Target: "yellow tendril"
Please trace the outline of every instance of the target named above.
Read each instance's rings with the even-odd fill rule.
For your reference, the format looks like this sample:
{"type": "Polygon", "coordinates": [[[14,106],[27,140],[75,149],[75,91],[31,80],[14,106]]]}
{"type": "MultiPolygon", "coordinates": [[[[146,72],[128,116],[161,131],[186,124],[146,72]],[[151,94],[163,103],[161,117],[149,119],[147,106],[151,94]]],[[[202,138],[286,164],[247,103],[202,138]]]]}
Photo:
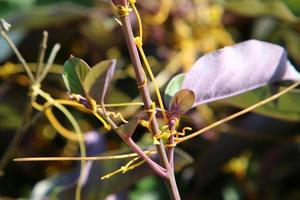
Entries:
{"type": "Polygon", "coordinates": [[[120,5],[117,5],[116,7],[118,15],[120,16],[118,17],[124,17],[128,15],[132,10],[128,5],[124,6],[120,5]]]}
{"type": "MultiPolygon", "coordinates": [[[[135,153],[130,153],[128,154],[124,154],[109,156],[98,156],[80,157],[34,157],[20,158],[16,158],[12,161],[19,162],[23,162],[42,161],[80,161],[82,160],[87,161],[91,161],[110,160],[117,160],[130,158],[139,156],[135,153]]],[[[151,155],[156,153],[158,151],[154,150],[148,150],[143,152],[147,154],[147,155],[151,155]]]]}
{"type": "Polygon", "coordinates": [[[106,175],[101,177],[101,180],[108,179],[115,175],[119,173],[123,173],[123,174],[139,166],[145,162],[144,160],[141,161],[135,164],[131,165],[134,162],[140,158],[137,157],[135,158],[128,162],[128,163],[117,170],[106,175]]]}
{"type": "Polygon", "coordinates": [[[154,102],[151,103],[151,108],[146,110],[147,113],[151,113],[151,114],[148,121],[149,123],[148,129],[152,128],[150,126],[151,122],[153,119],[156,113],[156,106],[154,102]]]}
{"type": "Polygon", "coordinates": [[[143,38],[143,34],[142,23],[141,18],[137,9],[135,5],[136,1],[137,0],[129,0],[129,2],[136,16],[138,24],[139,30],[139,37],[142,38],[143,38]]]}
{"type": "MultiPolygon", "coordinates": [[[[86,156],[86,150],[83,137],[82,132],[77,122],[73,116],[64,106],[60,104],[47,93],[40,89],[40,84],[32,84],[31,86],[32,92],[32,96],[33,98],[39,95],[47,101],[48,102],[44,104],[46,105],[48,104],[50,105],[46,107],[52,108],[52,104],[54,106],[62,112],[69,121],[73,127],[76,135],[79,146],[80,155],[84,157],[86,156]]],[[[81,159],[80,173],[75,191],[75,199],[78,200],[80,199],[81,194],[82,182],[84,178],[84,173],[85,161],[81,159]]]]}
{"type": "Polygon", "coordinates": [[[173,133],[177,131],[172,132],[169,130],[169,126],[167,125],[163,125],[160,131],[160,132],[153,137],[154,142],[152,143],[157,144],[159,144],[159,140],[162,139],[167,139],[173,134],[175,134],[173,133]]]}
{"type": "Polygon", "coordinates": [[[57,120],[52,111],[52,107],[54,106],[58,108],[59,110],[63,112],[65,110],[60,103],[50,97],[50,95],[40,90],[40,84],[35,84],[31,86],[32,91],[31,95],[33,100],[36,96],[40,95],[45,99],[48,101],[46,103],[42,105],[37,103],[38,102],[32,101],[31,103],[34,108],[40,111],[44,111],[49,121],[56,130],[64,137],[70,140],[74,141],[78,141],[82,140],[82,137],[78,137],[78,134],[74,133],[74,132],[69,130],[62,126],[58,120],[57,120]]]}
{"type": "Polygon", "coordinates": [[[185,134],[186,130],[191,131],[193,129],[190,127],[184,127],[182,131],[182,133],[183,137],[186,133],[185,134]]]}
{"type": "Polygon", "coordinates": [[[142,69],[144,77],[144,80],[142,84],[140,85],[138,85],[138,87],[139,89],[143,87],[147,84],[147,77],[145,71],[142,69]]]}
{"type": "Polygon", "coordinates": [[[62,104],[65,104],[71,106],[83,108],[85,108],[85,111],[87,111],[93,114],[103,125],[105,129],[110,130],[111,130],[111,126],[99,115],[97,111],[98,107],[98,104],[97,106],[96,101],[90,98],[87,99],[89,103],[92,107],[92,109],[88,109],[83,105],[80,102],[81,98],[84,98],[80,95],[76,94],[70,94],[70,97],[76,100],[77,102],[75,103],[70,103],[70,101],[63,100],[59,102],[62,104]],[[77,103],[78,101],[80,103],[77,103]]]}
{"type": "Polygon", "coordinates": [[[45,114],[47,117],[52,126],[64,137],[72,141],[79,141],[78,135],[72,131],[71,131],[67,129],[63,126],[60,123],[54,115],[52,111],[52,107],[51,104],[47,104],[49,105],[45,105],[46,109],[44,109],[45,114]]]}
{"type": "MultiPolygon", "coordinates": [[[[136,1],[137,0],[129,0],[129,2],[134,11],[138,22],[139,30],[139,36],[135,37],[135,42],[141,55],[143,61],[146,67],[148,73],[154,86],[156,94],[158,99],[159,105],[162,111],[163,116],[166,123],[168,122],[167,116],[165,111],[161,95],[159,89],[158,85],[154,76],[152,70],[145,54],[142,46],[143,44],[142,40],[143,36],[143,31],[141,19],[140,15],[135,5],[136,1]]],[[[143,86],[145,83],[144,81],[144,83],[143,86]]]]}
{"type": "Polygon", "coordinates": [[[100,121],[101,121],[101,122],[103,125],[105,129],[110,130],[111,130],[111,126],[108,124],[107,123],[97,112],[92,112],[96,118],[100,121]]]}
{"type": "Polygon", "coordinates": [[[111,111],[107,111],[106,110],[107,116],[111,116],[116,119],[117,118],[118,118],[124,123],[128,123],[128,121],[124,119],[124,118],[120,112],[116,113],[111,111]]]}
{"type": "MultiPolygon", "coordinates": [[[[52,109],[52,105],[48,103],[46,103],[43,105],[38,104],[38,103],[34,101],[31,103],[34,108],[40,111],[44,111],[48,119],[57,131],[63,135],[61,136],[63,136],[71,140],[75,140],[77,141],[74,136],[74,133],[64,128],[59,122],[53,114],[52,109]]],[[[81,110],[92,114],[102,123],[105,129],[110,130],[111,130],[111,128],[109,124],[96,112],[94,112],[83,105],[77,102],[68,100],[60,99],[56,99],[55,101],[60,104],[63,105],[71,106],[81,110]]]]}
{"type": "MultiPolygon", "coordinates": [[[[136,163],[134,163],[140,159],[140,157],[136,157],[134,158],[124,165],[117,170],[106,175],[101,177],[101,180],[108,179],[113,176],[119,173],[123,173],[123,174],[131,170],[132,170],[141,165],[146,161],[144,160],[142,160],[136,163]]],[[[149,156],[151,156],[151,155],[156,153],[156,151],[149,151],[145,153],[149,156]]]]}
{"type": "Polygon", "coordinates": [[[32,101],[31,103],[32,107],[39,111],[43,111],[44,109],[44,105],[39,104],[35,101],[32,101]]]}
{"type": "Polygon", "coordinates": [[[126,103],[120,103],[108,104],[104,104],[105,107],[116,107],[131,106],[142,106],[144,105],[143,102],[130,102],[126,103]]]}
{"type": "Polygon", "coordinates": [[[142,47],[142,39],[140,37],[136,37],[135,40],[136,44],[138,48],[144,63],[146,67],[148,73],[155,89],[156,95],[158,99],[159,105],[162,111],[162,112],[165,122],[169,122],[168,121],[165,109],[163,103],[161,95],[159,89],[158,85],[154,76],[152,70],[144,52],[143,48],[142,47]]]}
{"type": "Polygon", "coordinates": [[[140,125],[146,128],[149,128],[149,122],[145,120],[140,120],[139,123],[140,125]]]}

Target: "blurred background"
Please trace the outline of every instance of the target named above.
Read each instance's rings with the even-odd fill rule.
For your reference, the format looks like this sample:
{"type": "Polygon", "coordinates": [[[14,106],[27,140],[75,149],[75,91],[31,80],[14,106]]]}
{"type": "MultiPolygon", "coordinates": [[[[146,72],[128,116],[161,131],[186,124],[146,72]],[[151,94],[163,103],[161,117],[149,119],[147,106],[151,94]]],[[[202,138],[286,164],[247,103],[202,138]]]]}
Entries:
{"type": "MultiPolygon", "coordinates": [[[[284,105],[295,110],[292,116],[287,113],[277,113],[273,115],[262,109],[245,115],[178,146],[176,176],[182,199],[222,199],[227,200],[250,199],[284,199],[293,200],[300,199],[300,134],[300,103],[298,98],[284,105]]],[[[300,0],[137,0],[137,6],[141,14],[144,31],[144,48],[162,92],[170,79],[179,72],[186,72],[201,55],[229,45],[253,38],[278,44],[286,48],[291,62],[298,70],[300,65],[300,0]]],[[[29,64],[34,67],[37,62],[43,30],[47,30],[49,34],[47,57],[55,43],[60,43],[62,47],[57,56],[49,74],[43,84],[43,89],[56,98],[68,98],[61,75],[63,64],[71,54],[85,60],[91,67],[103,59],[117,58],[117,68],[106,101],[110,103],[138,101],[139,95],[129,57],[120,26],[117,22],[114,8],[109,0],[0,0],[0,16],[12,25],[9,35],[29,64]]],[[[12,162],[11,158],[38,156],[78,156],[77,142],[67,140],[57,133],[43,114],[39,115],[34,110],[30,116],[23,115],[28,103],[28,78],[23,72],[16,57],[1,37],[0,40],[0,173],[0,199],[73,199],[79,162],[30,162],[20,163],[12,162]],[[24,119],[34,120],[32,125],[21,131],[17,131],[24,119]]],[[[100,177],[120,167],[126,161],[89,161],[88,178],[83,187],[84,199],[143,199],[147,200],[168,199],[167,191],[161,179],[154,176],[146,166],[142,166],[128,173],[117,175],[107,180],[100,181],[100,177]]],[[[106,132],[94,117],[70,108],[85,133],[89,155],[99,155],[105,152],[119,153],[129,152],[116,134],[106,132]]],[[[197,130],[241,109],[228,101],[220,101],[215,103],[200,106],[187,114],[181,121],[181,126],[190,126],[197,130]]],[[[138,128],[133,138],[143,147],[151,143],[151,138],[146,134],[146,129],[138,128]]],[[[113,110],[122,113],[127,120],[140,111],[138,107],[126,107],[113,110]]],[[[54,110],[57,117],[62,122],[67,121],[59,112],[54,110]]],[[[133,29],[137,34],[137,22],[132,14],[133,29]]]]}

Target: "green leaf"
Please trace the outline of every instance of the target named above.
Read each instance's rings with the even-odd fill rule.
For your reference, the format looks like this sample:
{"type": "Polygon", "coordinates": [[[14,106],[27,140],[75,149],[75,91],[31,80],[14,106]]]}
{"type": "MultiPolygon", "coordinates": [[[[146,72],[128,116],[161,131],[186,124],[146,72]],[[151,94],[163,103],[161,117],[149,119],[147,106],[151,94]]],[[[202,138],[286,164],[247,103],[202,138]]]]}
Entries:
{"type": "Polygon", "coordinates": [[[168,106],[166,107],[170,107],[171,100],[174,95],[181,89],[181,86],[183,82],[185,76],[182,72],[182,74],[179,74],[172,78],[170,82],[168,84],[165,90],[164,98],[165,104],[168,106]]]}
{"type": "MultiPolygon", "coordinates": [[[[258,107],[254,112],[267,116],[291,121],[300,121],[300,90],[294,90],[290,92],[283,95],[278,99],[271,102],[263,106],[258,107]]],[[[271,86],[266,86],[261,88],[230,98],[225,100],[225,103],[241,108],[246,108],[257,103],[284,89],[284,87],[281,87],[278,89],[279,91],[274,92],[274,88],[271,86]]]]}
{"type": "Polygon", "coordinates": [[[245,16],[255,17],[260,16],[273,16],[280,19],[281,20],[291,22],[296,22],[299,20],[286,5],[284,2],[276,0],[274,1],[249,0],[248,0],[230,0],[225,2],[225,7],[229,10],[245,16]]]}
{"type": "Polygon", "coordinates": [[[104,98],[106,94],[108,87],[113,75],[115,67],[116,61],[114,60],[107,60],[99,63],[94,66],[87,74],[84,80],[84,88],[88,95],[99,103],[103,103],[104,102],[104,98]]]}
{"type": "Polygon", "coordinates": [[[171,100],[169,111],[174,112],[180,116],[182,115],[192,108],[192,107],[195,102],[195,96],[193,91],[191,90],[186,89],[182,89],[176,93],[171,100]]]}
{"type": "Polygon", "coordinates": [[[73,56],[69,56],[71,57],[66,61],[64,65],[63,78],[66,86],[69,92],[79,94],[86,97],[86,93],[84,89],[83,84],[85,78],[87,74],[90,70],[90,67],[81,59],[77,58],[73,56]]]}
{"type": "Polygon", "coordinates": [[[284,42],[285,40],[287,51],[288,49],[289,54],[299,66],[300,62],[300,56],[299,58],[300,52],[300,34],[297,32],[290,29],[286,29],[288,30],[284,30],[282,34],[283,36],[284,42]]]}
{"type": "Polygon", "coordinates": [[[2,105],[0,105],[0,127],[3,129],[12,129],[16,128],[20,125],[21,121],[21,117],[17,110],[12,106],[8,105],[2,103],[2,105]]]}
{"type": "Polygon", "coordinates": [[[286,4],[295,15],[300,16],[300,7],[299,0],[284,0],[284,1],[286,4]]]}

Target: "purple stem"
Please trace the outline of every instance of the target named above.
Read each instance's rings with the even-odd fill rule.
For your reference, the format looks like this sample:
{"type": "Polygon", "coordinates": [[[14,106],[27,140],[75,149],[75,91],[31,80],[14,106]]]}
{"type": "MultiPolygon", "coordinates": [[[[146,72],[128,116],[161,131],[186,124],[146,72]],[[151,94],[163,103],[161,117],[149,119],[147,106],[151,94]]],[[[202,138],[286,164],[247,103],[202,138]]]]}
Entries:
{"type": "MultiPolygon", "coordinates": [[[[149,118],[151,117],[152,113],[147,111],[152,109],[152,102],[148,88],[147,84],[145,84],[145,78],[138,52],[134,39],[134,37],[131,26],[130,20],[128,15],[119,17],[122,24],[122,28],[131,59],[134,69],[136,76],[137,81],[144,105],[145,109],[149,118]]],[[[164,145],[160,138],[160,144],[155,146],[159,155],[160,160],[162,164],[165,168],[167,172],[167,176],[165,179],[166,184],[171,198],[175,200],[180,200],[179,192],[177,187],[173,169],[169,162],[164,145]]],[[[150,122],[151,134],[156,135],[160,133],[158,125],[156,116],[154,116],[150,122]]]]}

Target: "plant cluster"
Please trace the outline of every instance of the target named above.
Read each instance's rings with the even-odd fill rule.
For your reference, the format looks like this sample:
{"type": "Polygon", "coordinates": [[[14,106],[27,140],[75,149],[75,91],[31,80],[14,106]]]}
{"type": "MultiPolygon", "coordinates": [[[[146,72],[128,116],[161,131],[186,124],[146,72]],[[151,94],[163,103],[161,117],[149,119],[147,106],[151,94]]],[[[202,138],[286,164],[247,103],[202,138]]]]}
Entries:
{"type": "MultiPolygon", "coordinates": [[[[295,88],[300,85],[300,75],[288,59],[286,50],[281,46],[257,40],[250,40],[215,51],[202,56],[191,66],[185,66],[184,72],[173,77],[168,83],[165,89],[164,95],[161,95],[160,86],[143,47],[144,30],[141,16],[134,0],[113,0],[117,17],[116,22],[121,27],[129,54],[141,101],[107,103],[107,96],[110,92],[109,86],[113,80],[118,60],[114,59],[104,60],[91,67],[83,60],[71,55],[64,65],[62,75],[67,91],[68,98],[56,98],[43,90],[43,82],[52,67],[56,55],[60,48],[59,44],[54,45],[47,62],[44,62],[47,45],[48,33],[44,32],[40,47],[39,58],[37,65],[32,67],[27,63],[9,36],[10,24],[1,19],[1,35],[16,55],[29,79],[29,87],[28,104],[24,112],[24,118],[17,132],[18,137],[14,139],[12,146],[2,161],[2,165],[6,165],[12,154],[13,149],[22,136],[43,112],[54,129],[66,139],[78,143],[80,156],[74,157],[40,157],[18,158],[14,161],[53,161],[80,160],[80,165],[72,175],[76,186],[74,190],[63,189],[58,192],[48,192],[52,195],[56,195],[60,198],[73,198],[77,199],[96,198],[97,194],[89,196],[81,191],[90,187],[88,179],[94,175],[91,170],[102,165],[95,165],[90,161],[102,160],[107,161],[129,159],[126,163],[114,170],[101,175],[101,181],[114,181],[113,177],[120,173],[127,174],[129,179],[131,171],[136,171],[143,166],[149,167],[153,173],[162,178],[167,188],[171,199],[181,199],[177,185],[174,172],[181,169],[192,162],[191,158],[180,151],[176,151],[178,145],[245,114],[255,110],[262,115],[293,121],[298,120],[298,110],[293,107],[286,107],[287,102],[295,102],[299,93],[295,88]],[[132,152],[112,155],[99,155],[90,152],[91,146],[99,145],[96,138],[89,139],[89,134],[83,132],[78,120],[72,113],[72,109],[94,116],[102,125],[103,131],[116,133],[132,152]],[[180,124],[184,117],[190,115],[193,109],[207,103],[224,100],[228,103],[243,109],[235,113],[214,122],[207,126],[195,131],[192,127],[180,124]],[[152,141],[143,147],[135,140],[136,130],[141,127],[145,128],[152,141]],[[125,106],[132,107],[143,107],[129,119],[121,112],[114,109],[125,106]],[[68,128],[56,115],[57,110],[61,113],[72,129],[68,128]],[[135,36],[130,15],[135,17],[138,32],[135,36]]],[[[214,29],[222,32],[223,44],[229,44],[233,42],[218,21],[214,29]]],[[[186,48],[186,42],[178,43],[184,51],[179,55],[189,52],[193,52],[194,47],[186,48]]],[[[167,19],[165,15],[153,17],[153,23],[160,23],[167,19]]],[[[204,38],[197,38],[191,42],[202,42],[204,38]]],[[[234,10],[234,2],[227,4],[234,10]]],[[[103,198],[107,193],[98,195],[103,198]]],[[[166,0],[165,7],[170,6],[166,0]]],[[[286,20],[294,20],[291,16],[286,20]]],[[[145,16],[145,21],[150,19],[145,16]]]]}

